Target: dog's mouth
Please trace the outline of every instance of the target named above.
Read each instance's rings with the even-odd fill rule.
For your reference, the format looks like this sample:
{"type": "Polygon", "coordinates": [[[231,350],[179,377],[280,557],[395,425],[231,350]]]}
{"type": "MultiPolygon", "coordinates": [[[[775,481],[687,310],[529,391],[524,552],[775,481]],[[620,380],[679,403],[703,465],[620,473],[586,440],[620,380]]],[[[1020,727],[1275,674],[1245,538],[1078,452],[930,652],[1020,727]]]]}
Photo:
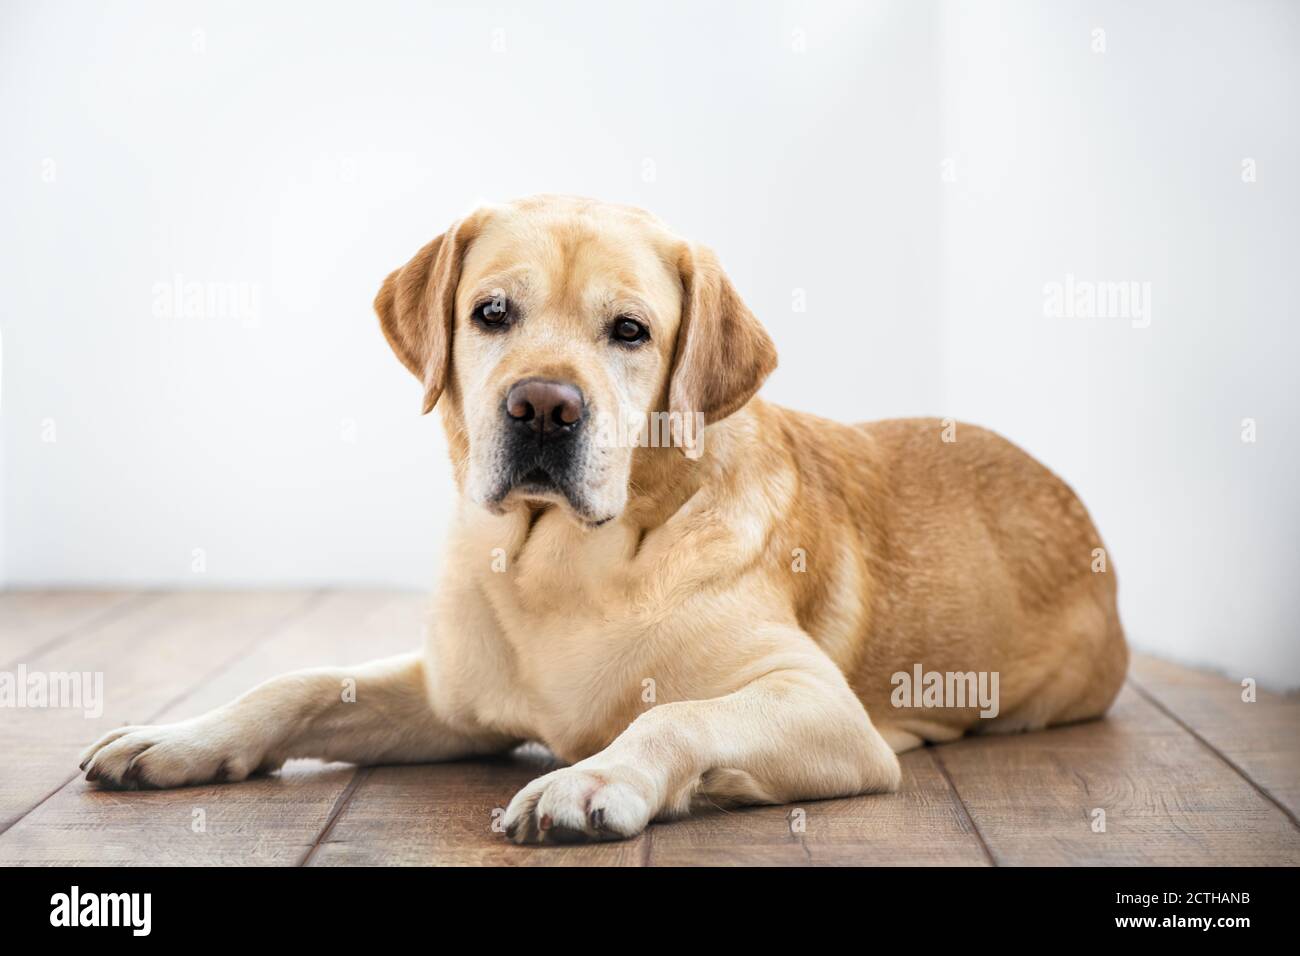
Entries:
{"type": "Polygon", "coordinates": [[[562,492],[559,484],[549,471],[541,467],[534,467],[521,476],[513,485],[513,490],[525,493],[532,491],[537,492],[562,492]]]}
{"type": "Polygon", "coordinates": [[[608,497],[608,476],[593,458],[590,437],[579,434],[565,440],[537,441],[514,430],[502,437],[493,455],[489,471],[474,498],[490,512],[499,515],[523,505],[554,505],[579,524],[589,528],[598,527],[610,521],[620,513],[624,502],[620,500],[605,502],[608,497]]]}
{"type": "Polygon", "coordinates": [[[498,486],[498,490],[489,503],[489,510],[499,511],[505,508],[511,499],[527,501],[538,504],[564,504],[575,519],[588,528],[601,527],[616,515],[594,514],[579,486],[565,468],[557,469],[533,462],[526,467],[517,467],[512,475],[498,486]]]}
{"type": "Polygon", "coordinates": [[[549,467],[546,463],[535,461],[516,463],[515,467],[502,476],[493,499],[497,505],[505,505],[509,499],[522,499],[535,502],[565,503],[576,512],[582,513],[581,496],[566,469],[549,467]]]}

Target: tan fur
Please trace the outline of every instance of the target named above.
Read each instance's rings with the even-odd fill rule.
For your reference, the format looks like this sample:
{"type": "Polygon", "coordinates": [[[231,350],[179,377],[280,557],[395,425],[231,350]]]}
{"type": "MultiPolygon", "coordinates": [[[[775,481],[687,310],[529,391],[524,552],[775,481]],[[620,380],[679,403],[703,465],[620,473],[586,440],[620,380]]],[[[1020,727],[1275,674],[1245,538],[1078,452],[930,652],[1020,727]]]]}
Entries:
{"type": "Polygon", "coordinates": [[[540,197],[479,211],[431,243],[384,283],[375,305],[389,343],[424,386],[426,410],[439,401],[461,497],[424,652],[355,672],[307,672],[270,682],[224,708],[180,724],[117,730],[88,750],[82,767],[106,784],[167,786],[246,774],[299,755],[365,762],[431,760],[506,749],[523,740],[541,740],[572,765],[539,778],[516,795],[505,815],[510,835],[520,841],[629,836],[653,819],[687,812],[693,800],[777,802],[893,789],[900,777],[895,751],[977,730],[1024,730],[1101,715],[1127,672],[1127,652],[1116,609],[1114,569],[1092,570],[1100,538],[1071,489],[1026,454],[984,428],[919,419],[846,426],[777,407],[752,396],[776,362],[770,340],[708,251],[680,240],[646,212],[584,200],[540,197]],[[700,412],[710,422],[699,458],[672,448],[592,448],[580,507],[559,496],[491,500],[502,397],[513,381],[540,374],[576,382],[594,408],[700,412]],[[999,713],[984,720],[976,708],[895,707],[890,676],[917,666],[940,672],[996,671],[1000,677],[999,713]],[[495,290],[522,304],[528,318],[507,336],[486,336],[467,324],[476,300],[495,290]],[[609,316],[633,310],[652,326],[652,342],[634,352],[612,348],[601,332],[609,316]],[[359,677],[357,704],[336,701],[340,676],[359,677]]]}

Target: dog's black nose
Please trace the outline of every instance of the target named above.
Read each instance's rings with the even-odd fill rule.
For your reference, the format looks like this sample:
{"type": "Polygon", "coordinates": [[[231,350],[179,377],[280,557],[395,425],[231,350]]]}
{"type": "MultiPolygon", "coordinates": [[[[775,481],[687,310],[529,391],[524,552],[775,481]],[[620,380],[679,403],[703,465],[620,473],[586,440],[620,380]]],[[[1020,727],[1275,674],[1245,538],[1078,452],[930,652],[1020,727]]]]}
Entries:
{"type": "Polygon", "coordinates": [[[517,428],[528,429],[543,438],[574,430],[583,418],[585,409],[582,394],[576,386],[563,382],[535,379],[515,383],[508,392],[505,404],[505,413],[517,428]]]}

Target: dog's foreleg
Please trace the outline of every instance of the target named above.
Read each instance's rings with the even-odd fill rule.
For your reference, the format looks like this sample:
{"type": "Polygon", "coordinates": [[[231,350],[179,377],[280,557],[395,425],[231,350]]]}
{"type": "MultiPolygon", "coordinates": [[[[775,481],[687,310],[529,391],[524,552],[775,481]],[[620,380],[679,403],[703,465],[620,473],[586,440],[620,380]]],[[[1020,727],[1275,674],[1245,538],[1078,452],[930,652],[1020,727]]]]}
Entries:
{"type": "Polygon", "coordinates": [[[87,778],[114,787],[169,787],[207,782],[241,780],[253,772],[276,769],[288,758],[307,757],[363,763],[433,761],[503,749],[511,742],[488,732],[453,728],[435,714],[425,684],[422,657],[412,654],[375,661],[355,668],[326,668],[298,671],[267,681],[232,702],[198,717],[172,724],[122,727],[112,730],[83,753],[81,764],[87,778]]]}
{"type": "Polygon", "coordinates": [[[695,793],[716,791],[738,802],[779,803],[897,789],[901,773],[899,762],[834,664],[822,654],[802,653],[762,662],[755,669],[759,675],[733,693],[707,700],[664,703],[640,715],[604,750],[571,766],[536,779],[514,797],[504,818],[508,834],[518,842],[624,838],[640,832],[651,819],[685,813],[695,793]]]}

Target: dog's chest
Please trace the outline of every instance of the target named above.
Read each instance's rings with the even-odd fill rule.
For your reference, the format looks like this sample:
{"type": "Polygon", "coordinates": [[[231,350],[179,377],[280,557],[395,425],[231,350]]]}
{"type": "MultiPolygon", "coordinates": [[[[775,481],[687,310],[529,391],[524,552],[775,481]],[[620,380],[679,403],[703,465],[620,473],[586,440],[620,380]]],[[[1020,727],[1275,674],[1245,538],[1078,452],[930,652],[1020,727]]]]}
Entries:
{"type": "MultiPolygon", "coordinates": [[[[448,675],[467,673],[472,655],[489,656],[494,665],[476,669],[475,685],[448,688],[485,722],[542,740],[567,759],[576,759],[605,745],[639,714],[670,694],[677,696],[689,663],[671,651],[683,638],[676,600],[658,591],[671,571],[632,560],[638,542],[620,528],[601,529],[574,537],[564,525],[539,522],[519,541],[504,535],[488,540],[485,560],[473,571],[473,588],[459,590],[463,597],[445,608],[440,630],[448,636],[441,651],[445,659],[461,661],[461,666],[441,668],[448,675]],[[480,622],[471,641],[465,631],[469,621],[480,622]]],[[[472,549],[483,550],[482,538],[472,549]]]]}
{"type": "Polygon", "coordinates": [[[511,664],[505,693],[526,736],[541,739],[565,760],[577,760],[604,747],[655,699],[656,675],[663,671],[657,661],[655,639],[640,622],[617,607],[593,602],[540,602],[511,590],[496,589],[489,599],[502,626],[498,637],[511,664]]]}
{"type": "Polygon", "coordinates": [[[731,525],[702,538],[669,522],[646,533],[622,523],[585,531],[560,514],[544,515],[531,525],[518,515],[492,516],[473,511],[454,534],[435,639],[441,685],[434,692],[480,722],[516,736],[541,739],[565,759],[575,760],[606,745],[635,718],[657,704],[711,698],[730,692],[754,652],[755,622],[784,620],[784,592],[772,586],[755,556],[764,536],[750,533],[755,543],[737,548],[731,525]]]}

